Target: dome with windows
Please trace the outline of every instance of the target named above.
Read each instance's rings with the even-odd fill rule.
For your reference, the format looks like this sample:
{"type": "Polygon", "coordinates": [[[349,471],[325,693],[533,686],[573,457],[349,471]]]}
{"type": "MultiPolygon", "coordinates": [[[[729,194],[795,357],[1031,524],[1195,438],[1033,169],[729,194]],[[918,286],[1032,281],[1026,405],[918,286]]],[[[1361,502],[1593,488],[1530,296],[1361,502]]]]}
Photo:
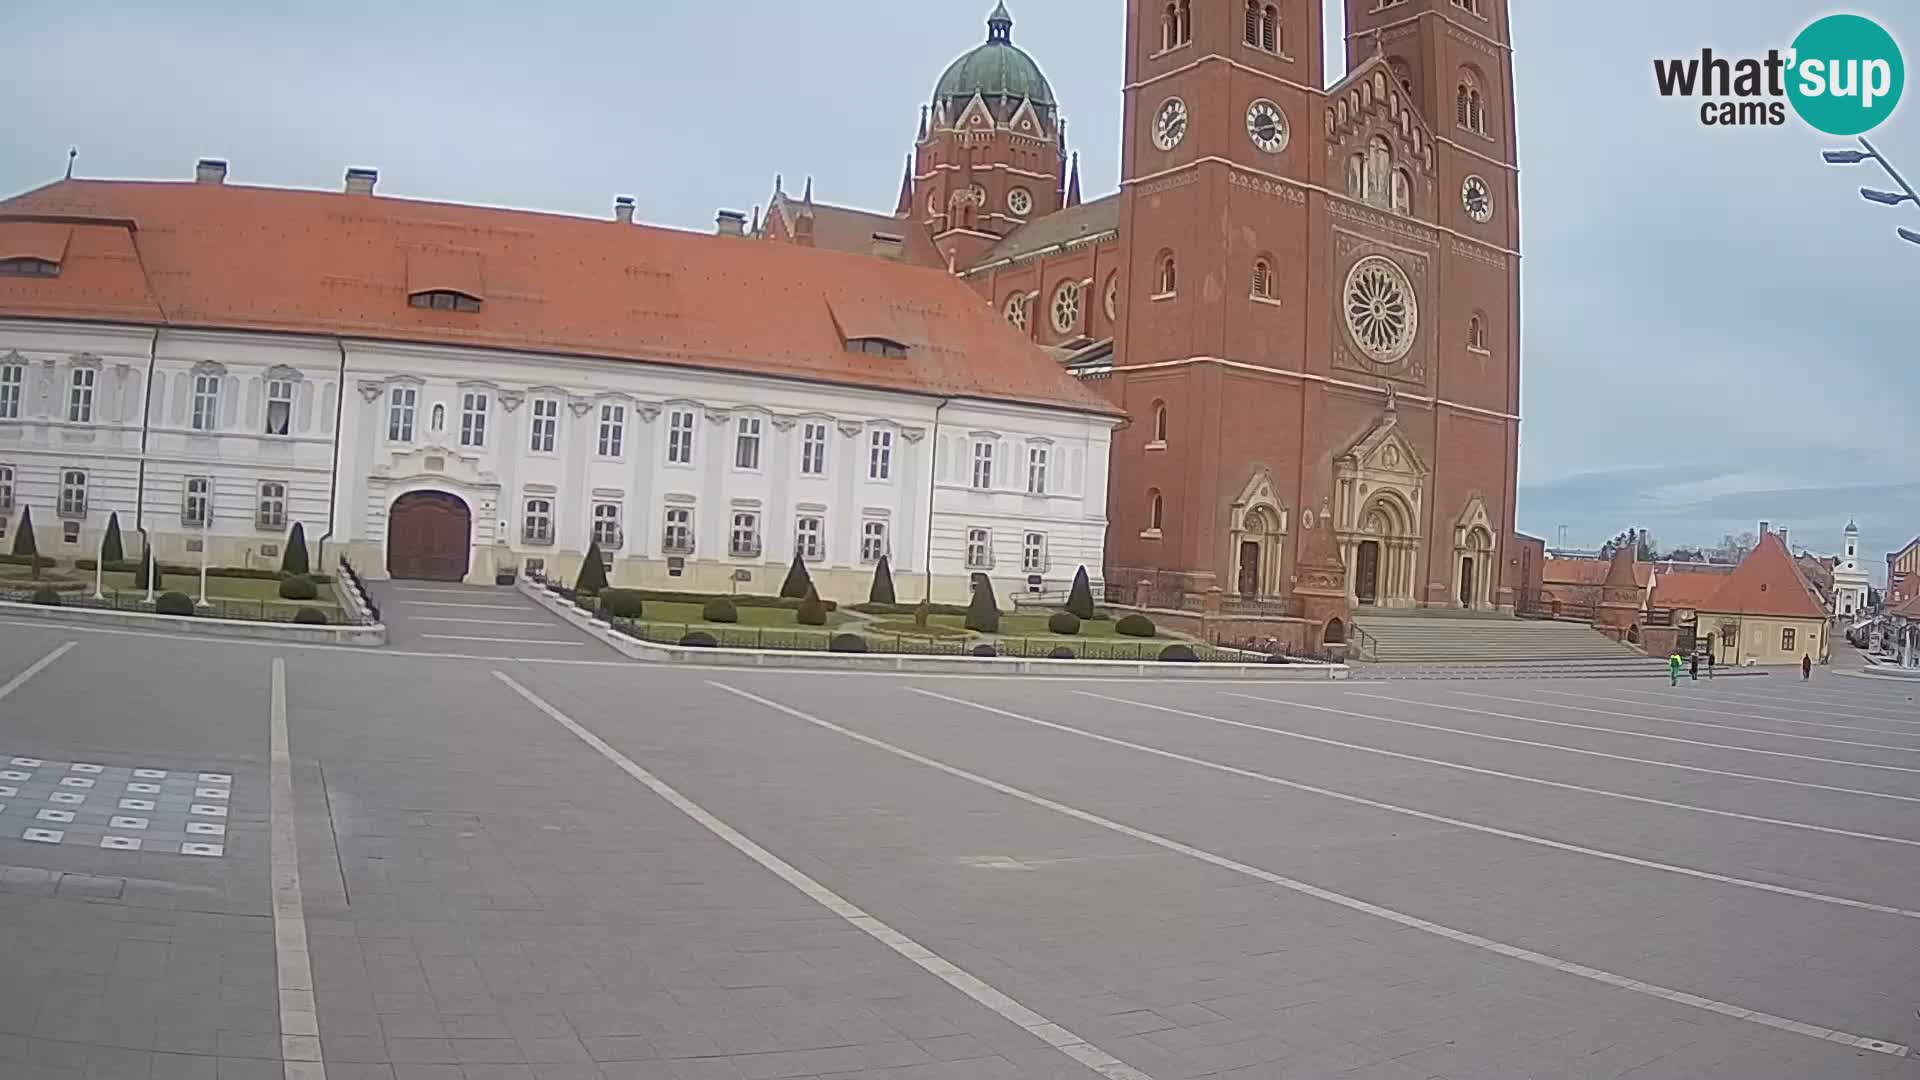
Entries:
{"type": "Polygon", "coordinates": [[[988,18],[988,40],[954,61],[940,78],[934,93],[934,105],[946,104],[954,116],[976,95],[981,96],[1002,120],[1023,100],[1029,100],[1046,115],[1057,105],[1051,86],[1032,57],[1011,42],[1013,21],[1003,1],[988,18]]]}

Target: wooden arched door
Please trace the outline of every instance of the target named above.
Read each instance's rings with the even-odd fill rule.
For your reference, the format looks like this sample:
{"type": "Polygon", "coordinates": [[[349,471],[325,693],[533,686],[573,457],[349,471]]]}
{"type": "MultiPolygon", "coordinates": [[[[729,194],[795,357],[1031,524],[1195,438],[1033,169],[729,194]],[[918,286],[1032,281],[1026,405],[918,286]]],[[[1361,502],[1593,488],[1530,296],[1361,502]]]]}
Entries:
{"type": "Polygon", "coordinates": [[[388,517],[387,570],[392,578],[459,582],[468,572],[471,544],[471,514],[465,502],[453,495],[436,490],[404,494],[393,504],[388,517]]]}

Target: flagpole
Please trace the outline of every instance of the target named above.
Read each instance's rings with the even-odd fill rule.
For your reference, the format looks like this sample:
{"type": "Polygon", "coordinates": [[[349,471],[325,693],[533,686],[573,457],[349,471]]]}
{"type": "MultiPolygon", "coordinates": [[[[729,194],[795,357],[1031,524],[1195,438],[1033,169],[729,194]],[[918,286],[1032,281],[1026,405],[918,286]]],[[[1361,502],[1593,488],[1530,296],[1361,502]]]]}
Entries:
{"type": "Polygon", "coordinates": [[[96,555],[96,586],[94,598],[100,600],[104,599],[103,585],[104,563],[104,555],[106,534],[103,532],[96,555]]]}
{"type": "Polygon", "coordinates": [[[197,607],[208,607],[207,585],[210,532],[210,524],[213,513],[214,479],[209,475],[207,483],[206,503],[203,513],[200,570],[200,596],[197,607]]]}
{"type": "Polygon", "coordinates": [[[146,601],[150,606],[155,600],[154,578],[155,556],[150,536],[145,544],[146,567],[148,580],[146,596],[146,601]]]}

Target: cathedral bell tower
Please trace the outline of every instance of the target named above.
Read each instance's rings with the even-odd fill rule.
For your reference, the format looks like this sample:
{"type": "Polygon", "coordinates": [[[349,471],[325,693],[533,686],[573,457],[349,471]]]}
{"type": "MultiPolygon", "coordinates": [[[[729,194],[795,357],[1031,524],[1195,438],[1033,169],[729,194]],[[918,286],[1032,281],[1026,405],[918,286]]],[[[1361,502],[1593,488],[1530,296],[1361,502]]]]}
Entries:
{"type": "Polygon", "coordinates": [[[1025,223],[1059,210],[1066,199],[1064,126],[1052,88],[1032,57],[1013,44],[1013,20],[1003,2],[989,15],[986,41],[953,62],[941,77],[929,105],[923,109],[909,177],[900,200],[907,217],[922,222],[951,265],[967,266],[999,239],[1025,223]]]}

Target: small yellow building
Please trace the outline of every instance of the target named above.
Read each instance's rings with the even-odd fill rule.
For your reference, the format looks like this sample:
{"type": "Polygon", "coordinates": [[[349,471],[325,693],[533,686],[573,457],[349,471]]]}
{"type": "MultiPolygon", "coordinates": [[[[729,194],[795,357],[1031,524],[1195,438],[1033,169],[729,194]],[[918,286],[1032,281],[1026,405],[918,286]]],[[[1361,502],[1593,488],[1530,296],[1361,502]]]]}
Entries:
{"type": "Polygon", "coordinates": [[[1756,548],[1698,609],[1697,633],[1721,665],[1799,665],[1805,657],[1822,663],[1830,646],[1826,636],[1830,614],[1777,535],[1763,532],[1756,548]]]}

